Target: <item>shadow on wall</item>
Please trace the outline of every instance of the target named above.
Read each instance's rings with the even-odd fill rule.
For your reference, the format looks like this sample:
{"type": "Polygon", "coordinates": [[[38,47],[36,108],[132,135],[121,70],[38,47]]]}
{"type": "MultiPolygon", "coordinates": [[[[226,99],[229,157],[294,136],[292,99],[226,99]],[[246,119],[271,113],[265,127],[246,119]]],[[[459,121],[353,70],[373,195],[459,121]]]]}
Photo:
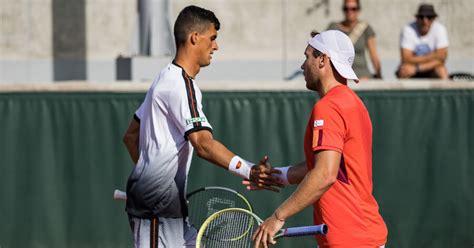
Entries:
{"type": "Polygon", "coordinates": [[[72,1],[62,0],[52,0],[52,17],[53,39],[53,77],[54,81],[69,80],[87,80],[86,57],[86,41],[85,4],[86,0],[76,0],[72,1]]]}

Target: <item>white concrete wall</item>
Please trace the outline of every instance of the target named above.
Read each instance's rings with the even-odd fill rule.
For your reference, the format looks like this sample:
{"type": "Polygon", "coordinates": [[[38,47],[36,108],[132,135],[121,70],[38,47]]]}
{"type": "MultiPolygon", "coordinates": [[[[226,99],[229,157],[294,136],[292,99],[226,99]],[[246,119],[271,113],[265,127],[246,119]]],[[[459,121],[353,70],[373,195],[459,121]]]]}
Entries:
{"type": "Polygon", "coordinates": [[[0,59],[46,59],[51,57],[52,51],[51,41],[52,31],[51,0],[0,0],[0,59]]]}
{"type": "MultiPolygon", "coordinates": [[[[218,40],[221,49],[214,57],[214,63],[221,69],[234,67],[232,60],[245,64],[249,61],[266,65],[264,71],[274,72],[279,77],[290,74],[303,58],[303,51],[312,29],[323,30],[330,21],[342,19],[341,0],[172,0],[173,20],[184,6],[194,4],[209,8],[215,12],[222,24],[218,40]],[[310,11],[318,2],[321,6],[310,11]]],[[[11,81],[44,81],[49,79],[48,65],[52,59],[52,0],[0,0],[0,82],[11,81]]],[[[86,0],[86,39],[88,79],[111,81],[115,75],[115,58],[120,55],[130,55],[130,46],[137,25],[136,0],[86,0]]],[[[379,51],[385,75],[393,78],[393,69],[398,63],[399,55],[398,42],[400,29],[413,19],[420,0],[361,0],[362,10],[362,19],[368,20],[376,32],[379,51]]],[[[474,7],[471,0],[428,0],[434,4],[439,16],[439,21],[447,26],[450,40],[448,67],[465,70],[474,73],[474,29],[473,25],[474,7]]],[[[212,68],[207,75],[212,79],[212,68]]]]}
{"type": "Polygon", "coordinates": [[[96,60],[116,58],[119,54],[128,54],[130,43],[137,24],[136,4],[136,0],[86,0],[86,18],[87,42],[87,57],[96,60]]]}
{"type": "MultiPolygon", "coordinates": [[[[324,30],[330,21],[340,20],[344,17],[341,8],[343,0],[335,0],[327,1],[328,5],[323,5],[309,14],[306,11],[323,0],[262,0],[258,1],[252,0],[229,0],[225,1],[215,0],[187,1],[174,1],[177,10],[191,2],[211,8],[216,12],[223,24],[223,28],[220,34],[220,42],[223,47],[221,53],[226,56],[249,56],[256,53],[262,53],[268,56],[273,56],[281,50],[283,45],[283,36],[285,40],[289,58],[301,57],[301,50],[309,36],[309,31],[313,29],[320,31],[324,30]],[[282,25],[282,18],[286,17],[286,25],[282,25]],[[282,10],[282,6],[286,6],[286,11],[282,10]],[[238,55],[234,51],[239,51],[238,55]]],[[[367,20],[373,27],[377,35],[378,47],[382,57],[389,57],[398,58],[399,54],[398,45],[400,29],[409,22],[414,20],[414,14],[422,1],[406,0],[361,0],[362,9],[360,18],[367,20]]],[[[474,6],[470,0],[433,0],[425,2],[433,3],[439,15],[439,21],[447,26],[451,44],[450,49],[450,55],[459,58],[472,58],[474,54],[474,32],[472,16],[474,15],[474,6]]]]}

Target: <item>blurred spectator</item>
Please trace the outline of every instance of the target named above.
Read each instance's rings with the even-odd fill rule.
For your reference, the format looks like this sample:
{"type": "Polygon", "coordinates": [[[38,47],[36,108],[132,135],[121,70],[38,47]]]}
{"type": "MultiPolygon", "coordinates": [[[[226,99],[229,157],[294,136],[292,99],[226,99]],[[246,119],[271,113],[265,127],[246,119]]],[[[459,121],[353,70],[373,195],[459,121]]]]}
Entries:
{"type": "Polygon", "coordinates": [[[365,21],[357,20],[360,13],[361,7],[359,0],[345,0],[342,8],[345,18],[342,22],[334,22],[330,23],[327,29],[330,30],[338,30],[343,32],[349,36],[355,48],[355,59],[353,65],[353,69],[360,79],[367,79],[372,77],[377,78],[381,78],[381,66],[379,57],[377,52],[375,34],[371,26],[365,21]],[[374,75],[371,74],[368,67],[365,53],[367,47],[374,71],[374,75]]]}
{"type": "Polygon", "coordinates": [[[445,61],[447,57],[448,49],[448,36],[445,26],[435,20],[437,16],[433,6],[429,4],[421,4],[416,15],[416,21],[409,24],[402,29],[400,38],[401,60],[401,64],[396,74],[400,78],[435,78],[448,79],[448,73],[445,65],[445,61]]]}

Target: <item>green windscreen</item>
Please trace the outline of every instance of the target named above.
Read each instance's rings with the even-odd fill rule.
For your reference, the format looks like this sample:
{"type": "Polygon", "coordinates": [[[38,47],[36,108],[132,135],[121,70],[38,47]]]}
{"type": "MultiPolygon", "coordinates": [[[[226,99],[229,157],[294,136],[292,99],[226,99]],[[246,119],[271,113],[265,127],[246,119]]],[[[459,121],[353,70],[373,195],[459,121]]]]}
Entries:
{"type": "MultiPolygon", "coordinates": [[[[133,241],[123,203],[111,200],[114,188],[125,189],[126,181],[133,165],[122,142],[122,137],[134,112],[144,98],[145,93],[0,93],[0,214],[2,222],[0,226],[0,247],[133,247],[133,241]]],[[[428,90],[424,91],[364,91],[358,92],[370,112],[373,125],[373,171],[374,193],[389,230],[388,247],[471,247],[474,243],[474,90],[428,90]]],[[[203,92],[204,111],[213,127],[214,136],[235,153],[248,160],[256,162],[267,154],[273,166],[285,166],[303,160],[303,134],[312,107],[317,100],[316,94],[309,92],[203,92]]],[[[188,192],[203,186],[218,185],[236,189],[248,197],[258,215],[264,219],[295,190],[295,186],[284,189],[281,193],[245,191],[240,179],[195,156],[190,173],[188,192]]],[[[315,247],[314,237],[280,239],[277,247],[315,247]]],[[[301,213],[288,220],[286,226],[312,225],[312,210],[310,206],[301,213]]]]}

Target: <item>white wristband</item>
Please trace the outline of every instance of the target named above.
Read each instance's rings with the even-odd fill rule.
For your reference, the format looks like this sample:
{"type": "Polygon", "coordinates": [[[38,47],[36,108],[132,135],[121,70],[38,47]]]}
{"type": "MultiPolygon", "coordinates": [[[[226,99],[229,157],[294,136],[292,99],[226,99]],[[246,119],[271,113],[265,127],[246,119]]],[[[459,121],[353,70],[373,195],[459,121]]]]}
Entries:
{"type": "Polygon", "coordinates": [[[289,165],[291,166],[281,167],[274,168],[281,171],[281,174],[273,174],[278,178],[278,182],[286,186],[286,185],[290,185],[289,181],[288,180],[288,170],[293,166],[289,165]]]}
{"type": "Polygon", "coordinates": [[[249,179],[250,177],[251,168],[254,164],[251,163],[243,159],[238,156],[234,156],[231,160],[229,164],[228,169],[232,174],[236,175],[245,179],[249,179]]]}

